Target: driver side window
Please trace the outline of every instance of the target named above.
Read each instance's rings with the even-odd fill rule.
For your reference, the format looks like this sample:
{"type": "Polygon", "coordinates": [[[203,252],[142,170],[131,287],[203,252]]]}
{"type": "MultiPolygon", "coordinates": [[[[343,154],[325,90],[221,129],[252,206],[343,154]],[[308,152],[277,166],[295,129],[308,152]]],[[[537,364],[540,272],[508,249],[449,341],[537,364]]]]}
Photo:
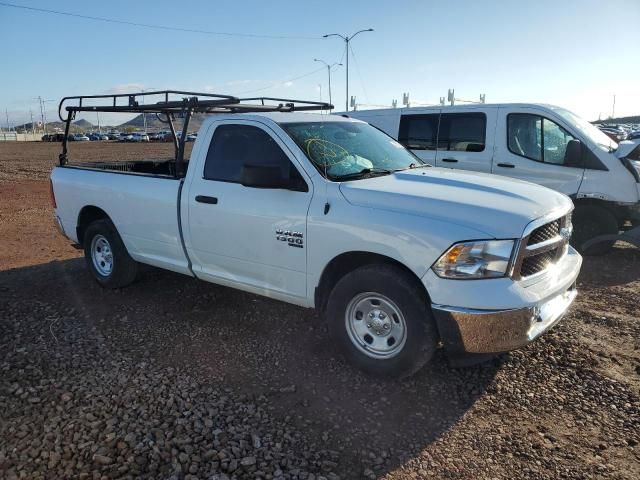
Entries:
{"type": "Polygon", "coordinates": [[[539,115],[527,114],[509,114],[507,118],[507,135],[509,151],[514,154],[540,162],[558,165],[565,165],[567,146],[570,141],[576,139],[564,129],[553,121],[539,115]]]}
{"type": "Polygon", "coordinates": [[[257,127],[237,124],[239,125],[222,125],[217,127],[212,138],[204,165],[204,179],[236,183],[240,183],[243,167],[247,165],[258,166],[271,166],[280,168],[282,178],[292,179],[303,181],[301,175],[291,162],[288,157],[273,138],[265,131],[257,127]]]}

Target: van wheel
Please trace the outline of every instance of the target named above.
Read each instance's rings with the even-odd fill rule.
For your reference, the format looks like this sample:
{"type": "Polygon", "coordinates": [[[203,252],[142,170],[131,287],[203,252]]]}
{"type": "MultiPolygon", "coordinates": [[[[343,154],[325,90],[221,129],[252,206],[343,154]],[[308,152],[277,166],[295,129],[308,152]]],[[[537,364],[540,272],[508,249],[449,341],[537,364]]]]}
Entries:
{"type": "Polygon", "coordinates": [[[439,336],[424,292],[413,278],[395,265],[373,264],[361,267],[347,274],[338,281],[329,297],[326,312],[330,333],[348,360],[367,373],[389,377],[406,377],[415,373],[431,359],[437,347],[439,336]]]}
{"type": "Polygon", "coordinates": [[[596,256],[603,255],[609,252],[613,246],[616,240],[610,240],[597,243],[584,250],[583,246],[587,241],[601,235],[610,234],[617,234],[619,231],[618,219],[606,209],[595,205],[585,205],[583,206],[577,206],[572,216],[572,221],[574,225],[574,231],[572,235],[571,243],[581,254],[596,256]]]}
{"type": "Polygon", "coordinates": [[[110,220],[103,219],[92,222],[87,228],[84,234],[84,246],[85,260],[94,277],[102,287],[114,289],[126,286],[135,280],[138,268],[138,264],[129,255],[114,225],[110,220]]]}

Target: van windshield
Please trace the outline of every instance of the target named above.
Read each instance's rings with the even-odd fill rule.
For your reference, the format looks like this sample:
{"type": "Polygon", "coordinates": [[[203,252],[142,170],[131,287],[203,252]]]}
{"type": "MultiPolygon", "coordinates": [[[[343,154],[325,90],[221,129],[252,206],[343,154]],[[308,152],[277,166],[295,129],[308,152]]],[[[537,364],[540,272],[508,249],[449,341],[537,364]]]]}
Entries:
{"type": "Polygon", "coordinates": [[[561,116],[566,121],[595,143],[598,147],[607,152],[613,152],[618,148],[618,144],[592,124],[584,119],[565,109],[554,107],[553,110],[561,116]]]}
{"type": "Polygon", "coordinates": [[[282,127],[316,167],[321,174],[330,180],[341,181],[387,174],[397,171],[424,165],[422,161],[389,136],[369,124],[357,122],[333,121],[321,122],[282,123],[282,127]]]}

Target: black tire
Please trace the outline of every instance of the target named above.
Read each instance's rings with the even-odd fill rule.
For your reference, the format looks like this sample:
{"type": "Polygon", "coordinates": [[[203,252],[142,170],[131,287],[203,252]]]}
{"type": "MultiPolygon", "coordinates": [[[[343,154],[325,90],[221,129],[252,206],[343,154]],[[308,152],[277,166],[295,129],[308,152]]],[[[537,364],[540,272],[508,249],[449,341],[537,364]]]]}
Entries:
{"type": "Polygon", "coordinates": [[[390,264],[371,264],[359,268],[347,274],[338,281],[329,296],[326,311],[326,316],[331,335],[349,361],[365,372],[378,376],[402,378],[414,374],[431,359],[437,348],[439,336],[425,293],[417,281],[400,268],[390,264]],[[367,292],[378,294],[392,301],[399,309],[405,325],[404,344],[397,354],[390,358],[374,358],[362,352],[360,348],[365,348],[364,342],[359,343],[363,346],[358,348],[350,336],[347,318],[347,312],[350,302],[367,292]]]}
{"type": "Polygon", "coordinates": [[[112,289],[125,287],[130,284],[135,280],[138,269],[138,264],[129,255],[123,243],[121,238],[112,222],[106,218],[92,222],[86,229],[84,235],[84,248],[85,260],[89,269],[98,283],[103,287],[112,289]],[[93,260],[92,253],[93,240],[101,237],[105,238],[110,248],[110,252],[112,259],[112,270],[107,274],[98,270],[93,260]]]}
{"type": "Polygon", "coordinates": [[[577,206],[572,215],[572,221],[574,228],[571,240],[571,244],[582,254],[595,256],[607,254],[613,247],[615,240],[610,240],[597,243],[585,249],[583,246],[587,241],[598,236],[608,234],[616,234],[620,231],[618,221],[615,216],[603,207],[592,205],[584,205],[582,206],[577,206]]]}

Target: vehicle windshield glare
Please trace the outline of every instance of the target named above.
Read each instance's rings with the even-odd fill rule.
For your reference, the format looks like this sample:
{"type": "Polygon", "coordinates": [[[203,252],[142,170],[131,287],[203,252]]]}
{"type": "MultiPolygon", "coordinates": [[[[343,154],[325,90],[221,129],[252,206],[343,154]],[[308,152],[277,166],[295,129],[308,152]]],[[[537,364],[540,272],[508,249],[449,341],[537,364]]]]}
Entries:
{"type": "Polygon", "coordinates": [[[387,174],[399,170],[424,165],[422,161],[389,136],[369,124],[357,122],[324,121],[317,122],[283,123],[282,127],[300,148],[323,176],[334,181],[362,178],[371,175],[387,174]]]}
{"type": "Polygon", "coordinates": [[[600,148],[608,152],[614,151],[618,148],[618,144],[610,138],[599,129],[589,122],[584,119],[565,109],[556,107],[553,110],[561,116],[566,121],[595,143],[600,148]]]}

